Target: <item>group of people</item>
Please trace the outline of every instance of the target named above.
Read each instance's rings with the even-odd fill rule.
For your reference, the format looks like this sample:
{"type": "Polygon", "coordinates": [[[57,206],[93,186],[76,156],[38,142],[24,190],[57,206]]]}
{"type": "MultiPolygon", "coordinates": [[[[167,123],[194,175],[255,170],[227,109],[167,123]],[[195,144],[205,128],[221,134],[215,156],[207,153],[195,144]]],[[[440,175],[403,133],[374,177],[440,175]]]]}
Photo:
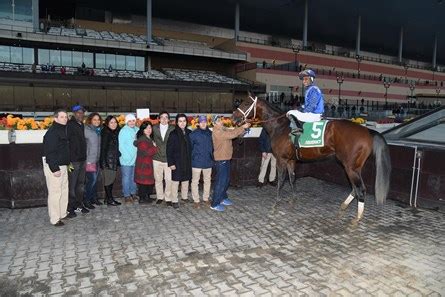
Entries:
{"type": "Polygon", "coordinates": [[[230,162],[233,152],[232,139],[244,134],[249,127],[248,123],[234,129],[225,128],[220,116],[213,116],[213,132],[209,129],[206,116],[200,116],[198,129],[192,131],[187,128],[187,118],[185,114],[178,114],[174,125],[169,124],[170,114],[162,111],[159,115],[159,124],[153,126],[150,121],[145,121],[137,128],[136,118],[132,113],[125,116],[125,125],[120,130],[117,119],[113,116],[108,116],[104,122],[98,113],[90,113],[84,123],[85,109],[77,104],[72,110],[73,114],[69,120],[66,110],[57,110],[54,114],[54,122],[45,135],[43,145],[43,165],[48,191],[48,206],[50,221],[54,226],[64,226],[63,218],[75,218],[78,213],[87,213],[103,204],[114,206],[122,204],[113,197],[113,187],[119,169],[121,174],[123,202],[132,203],[137,201],[141,204],[155,203],[157,205],[163,204],[175,208],[179,207],[178,193],[181,188],[181,202],[193,202],[194,208],[200,208],[204,204],[217,211],[224,211],[225,207],[233,204],[227,195],[230,178],[230,162]],[[98,198],[98,181],[101,176],[105,194],[104,204],[98,198]],[[216,168],[216,178],[211,201],[210,199],[212,167],[216,168]],[[203,193],[201,202],[198,186],[203,175],[203,193]],[[192,200],[188,199],[189,185],[191,183],[192,200]],[[150,198],[154,187],[156,191],[156,199],[150,198]]]}
{"type": "MultiPolygon", "coordinates": [[[[148,203],[165,204],[174,208],[179,208],[178,192],[181,188],[181,202],[190,201],[196,209],[202,207],[197,186],[202,174],[204,183],[202,201],[215,211],[224,211],[225,207],[233,204],[227,194],[230,178],[230,162],[233,152],[232,139],[242,135],[250,126],[249,122],[234,129],[226,129],[219,115],[213,117],[213,131],[209,130],[206,116],[198,117],[199,127],[191,132],[187,127],[187,117],[184,113],[177,114],[174,126],[169,124],[170,116],[168,112],[160,112],[158,124],[154,126],[148,121],[143,122],[138,129],[134,114],[127,114],[125,118],[125,126],[119,130],[118,120],[113,116],[109,116],[103,121],[99,113],[90,113],[84,124],[85,110],[82,106],[78,105],[72,108],[73,116],[68,120],[67,111],[57,110],[54,114],[54,123],[44,136],[43,166],[48,190],[48,205],[50,221],[54,226],[64,226],[62,219],[76,217],[78,213],[87,213],[102,203],[98,199],[97,192],[98,178],[102,177],[105,193],[105,204],[114,206],[122,204],[113,198],[113,188],[119,168],[121,173],[123,201],[127,203],[148,203]],[[216,168],[216,177],[211,201],[210,190],[212,168],[216,168]],[[191,182],[192,201],[187,198],[191,182]],[[156,191],[156,199],[150,198],[154,187],[156,191]]],[[[306,88],[305,103],[302,110],[291,110],[286,115],[292,120],[295,133],[302,134],[303,122],[319,121],[324,110],[324,102],[322,92],[314,83],[315,73],[311,70],[305,70],[299,74],[306,88]]],[[[259,141],[263,158],[257,186],[263,186],[268,163],[271,163],[269,182],[274,186],[276,170],[276,161],[273,155],[269,137],[264,128],[259,141]]]]}

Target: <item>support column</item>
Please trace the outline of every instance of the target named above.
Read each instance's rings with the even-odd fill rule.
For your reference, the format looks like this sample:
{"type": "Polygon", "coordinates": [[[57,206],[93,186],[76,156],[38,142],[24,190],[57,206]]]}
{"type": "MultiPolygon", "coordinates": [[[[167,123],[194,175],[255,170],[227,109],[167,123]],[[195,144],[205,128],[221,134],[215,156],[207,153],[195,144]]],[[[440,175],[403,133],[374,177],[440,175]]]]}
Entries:
{"type": "Polygon", "coordinates": [[[11,3],[12,9],[12,18],[14,24],[15,21],[15,0],[12,0],[12,5],[11,3]]]}
{"type": "Polygon", "coordinates": [[[398,62],[401,63],[402,63],[402,59],[403,45],[403,27],[402,25],[400,32],[399,47],[398,58],[398,62]]]}
{"type": "Polygon", "coordinates": [[[240,11],[239,2],[237,2],[235,6],[235,29],[234,36],[235,42],[238,41],[240,25],[240,11]]]}
{"type": "Polygon", "coordinates": [[[433,69],[436,69],[437,65],[436,63],[437,55],[437,45],[438,41],[437,36],[437,32],[435,35],[433,49],[433,54],[432,63],[433,69]]]}
{"type": "Polygon", "coordinates": [[[34,32],[39,31],[39,0],[32,0],[32,12],[33,26],[34,32]]]}
{"type": "Polygon", "coordinates": [[[361,38],[361,15],[359,15],[358,18],[357,32],[356,45],[356,55],[360,56],[360,52],[361,38]]]}
{"type": "Polygon", "coordinates": [[[147,20],[146,18],[147,26],[147,45],[149,45],[151,43],[152,39],[152,0],[147,0],[147,20]]]}
{"type": "Polygon", "coordinates": [[[303,29],[303,48],[306,48],[307,46],[307,39],[308,21],[308,0],[305,0],[304,20],[303,29]]]}

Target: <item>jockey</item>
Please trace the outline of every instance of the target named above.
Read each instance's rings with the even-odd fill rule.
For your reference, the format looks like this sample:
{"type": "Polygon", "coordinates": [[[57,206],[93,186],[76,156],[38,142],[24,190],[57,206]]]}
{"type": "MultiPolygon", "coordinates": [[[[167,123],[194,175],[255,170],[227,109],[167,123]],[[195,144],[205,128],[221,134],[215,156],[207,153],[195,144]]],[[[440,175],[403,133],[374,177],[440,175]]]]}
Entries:
{"type": "Polygon", "coordinates": [[[315,73],[312,69],[308,69],[299,73],[299,78],[303,80],[303,84],[306,88],[305,97],[305,102],[302,111],[296,110],[291,110],[286,113],[287,117],[291,118],[291,123],[295,117],[294,124],[298,127],[292,133],[301,134],[303,126],[303,122],[311,122],[320,121],[321,117],[324,112],[324,99],[323,95],[321,91],[317,86],[313,84],[315,77],[315,73]]]}

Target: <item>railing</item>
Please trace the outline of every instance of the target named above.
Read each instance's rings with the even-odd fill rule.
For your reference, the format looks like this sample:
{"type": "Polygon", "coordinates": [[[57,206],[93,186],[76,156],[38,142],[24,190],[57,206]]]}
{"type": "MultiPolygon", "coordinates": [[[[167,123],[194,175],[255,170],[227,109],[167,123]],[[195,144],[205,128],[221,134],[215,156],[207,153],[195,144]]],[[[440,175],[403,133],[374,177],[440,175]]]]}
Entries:
{"type": "MultiPolygon", "coordinates": [[[[417,69],[428,70],[432,71],[433,69],[432,65],[423,66],[416,64],[408,64],[402,65],[396,58],[392,59],[386,59],[368,56],[360,56],[362,60],[400,66],[404,66],[417,69]]],[[[287,48],[295,50],[300,49],[295,46],[290,46],[286,44],[281,44],[278,42],[274,41],[255,38],[239,36],[237,41],[262,45],[272,46],[282,48],[287,48]]],[[[312,52],[320,53],[329,55],[336,56],[351,58],[356,58],[356,54],[355,51],[351,50],[345,52],[341,51],[335,51],[317,48],[313,48],[309,46],[309,47],[302,49],[301,50],[312,52]]],[[[439,66],[433,71],[445,73],[445,67],[439,66]]]]}
{"type": "MultiPolygon", "coordinates": [[[[380,81],[383,83],[384,81],[392,83],[399,83],[408,85],[411,84],[417,86],[439,86],[443,87],[443,82],[424,80],[415,80],[404,78],[406,79],[400,79],[400,77],[377,75],[365,74],[352,72],[338,71],[328,69],[310,67],[315,71],[317,75],[322,75],[339,77],[357,79],[362,79],[374,81],[380,81]]],[[[252,63],[241,64],[236,66],[236,71],[237,73],[259,68],[262,69],[266,69],[286,71],[293,72],[299,72],[305,69],[303,66],[298,64],[298,62],[294,62],[283,64],[276,65],[272,63],[260,62],[252,63]]]]}
{"type": "MultiPolygon", "coordinates": [[[[411,102],[403,103],[398,103],[390,102],[386,103],[381,101],[344,99],[340,99],[339,104],[325,104],[325,110],[324,114],[326,117],[339,118],[366,117],[369,120],[377,119],[389,115],[393,115],[397,117],[404,117],[408,115],[420,115],[441,106],[437,104],[428,104],[411,102]]],[[[304,100],[304,98],[283,93],[280,95],[268,95],[265,99],[274,106],[285,112],[291,109],[299,108],[304,100]]]]}

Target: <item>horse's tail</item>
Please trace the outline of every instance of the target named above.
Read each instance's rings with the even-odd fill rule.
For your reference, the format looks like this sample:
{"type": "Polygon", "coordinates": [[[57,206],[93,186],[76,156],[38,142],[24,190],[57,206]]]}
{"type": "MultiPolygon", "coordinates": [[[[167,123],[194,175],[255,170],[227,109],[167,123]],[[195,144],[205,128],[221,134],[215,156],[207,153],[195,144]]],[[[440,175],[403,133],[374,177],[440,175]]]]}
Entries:
{"type": "Polygon", "coordinates": [[[382,205],[385,201],[387,197],[389,191],[391,171],[391,162],[390,157],[389,148],[385,140],[381,134],[377,132],[372,133],[373,137],[373,153],[375,160],[376,173],[375,182],[375,196],[377,205],[382,205]]]}

